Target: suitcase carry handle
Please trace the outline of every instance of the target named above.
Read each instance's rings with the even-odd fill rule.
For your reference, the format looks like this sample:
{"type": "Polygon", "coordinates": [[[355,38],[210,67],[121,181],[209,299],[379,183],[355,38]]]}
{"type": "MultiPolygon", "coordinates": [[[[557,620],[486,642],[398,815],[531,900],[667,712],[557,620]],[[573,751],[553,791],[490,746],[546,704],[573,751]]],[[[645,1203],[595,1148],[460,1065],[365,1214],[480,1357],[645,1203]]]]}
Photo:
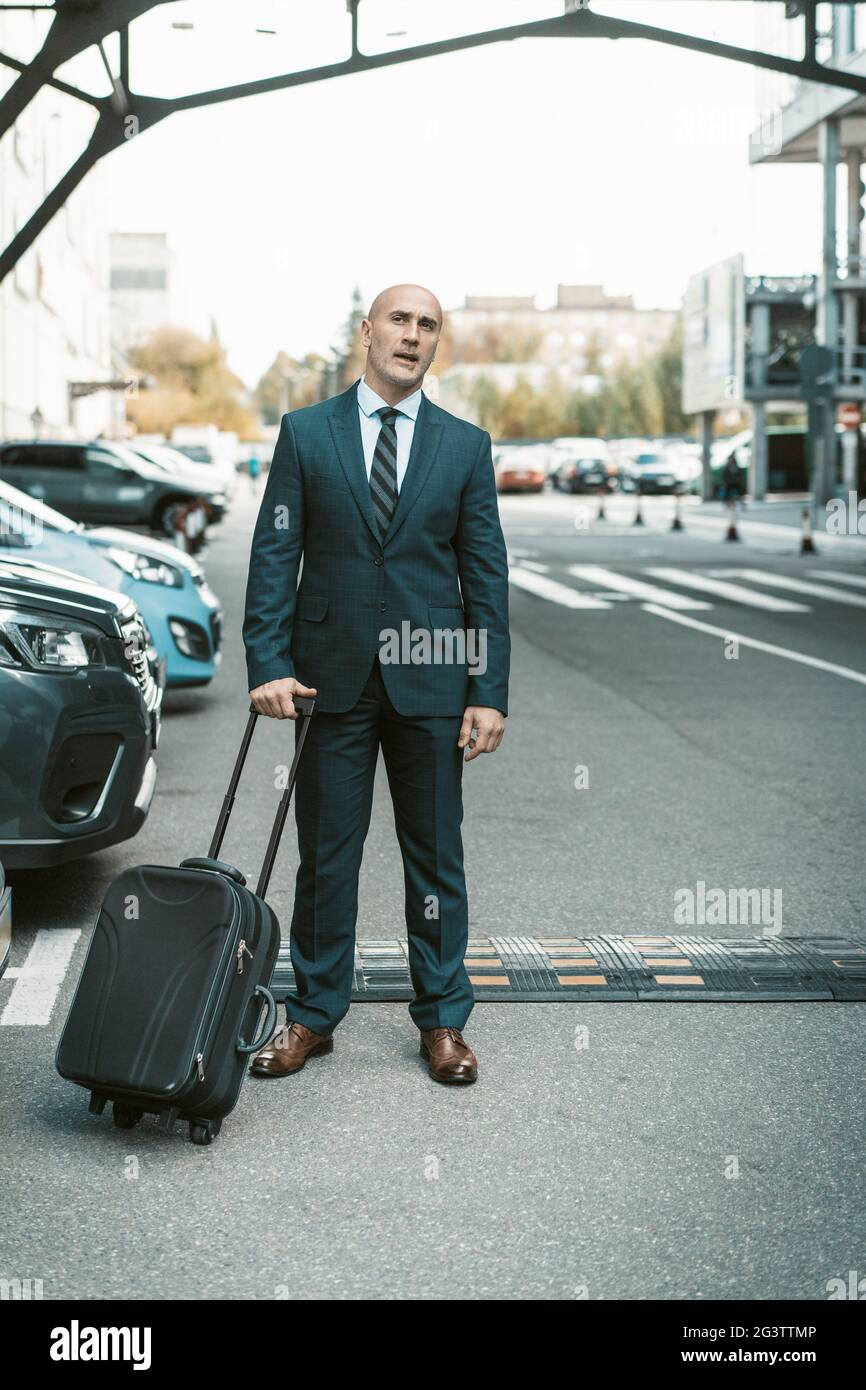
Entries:
{"type": "Polygon", "coordinates": [[[247,1055],[259,1050],[264,1044],[266,1036],[272,1033],[277,1017],[277,1004],[270,990],[264,986],[257,986],[253,998],[261,996],[267,1000],[267,1009],[264,1025],[257,1039],[249,1044],[244,1043],[241,1035],[239,1035],[236,1045],[237,1052],[247,1055]]]}
{"type": "Polygon", "coordinates": [[[192,857],[181,861],[179,868],[202,869],[221,874],[242,886],[246,886],[246,878],[240,870],[226,862],[205,857],[192,857]]]}
{"type": "MultiPolygon", "coordinates": [[[[316,703],[315,697],[296,695],[292,697],[294,706],[302,716],[302,722],[285,790],[279,804],[256,888],[256,895],[263,899],[266,894],[288,811],[301,754],[316,703]]],[[[232,811],[239,782],[259,715],[254,706],[250,704],[248,721],[207,855],[209,861],[219,861],[219,853],[232,811]]]]}

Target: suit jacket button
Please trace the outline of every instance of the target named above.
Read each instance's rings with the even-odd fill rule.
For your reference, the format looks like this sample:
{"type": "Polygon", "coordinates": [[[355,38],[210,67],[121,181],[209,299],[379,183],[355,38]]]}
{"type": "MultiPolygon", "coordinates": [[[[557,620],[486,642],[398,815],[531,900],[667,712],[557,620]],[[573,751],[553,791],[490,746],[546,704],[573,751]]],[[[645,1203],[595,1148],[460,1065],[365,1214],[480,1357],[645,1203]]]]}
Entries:
{"type": "Polygon", "coordinates": [[[383,565],[383,557],[376,556],[373,561],[374,565],[379,566],[383,565]]]}

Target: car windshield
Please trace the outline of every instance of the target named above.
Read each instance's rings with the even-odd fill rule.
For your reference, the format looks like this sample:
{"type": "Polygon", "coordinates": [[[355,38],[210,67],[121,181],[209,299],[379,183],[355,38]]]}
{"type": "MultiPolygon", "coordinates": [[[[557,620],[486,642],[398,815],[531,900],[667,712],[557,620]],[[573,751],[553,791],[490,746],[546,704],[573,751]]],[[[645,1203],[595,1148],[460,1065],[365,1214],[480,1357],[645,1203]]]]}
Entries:
{"type": "Polygon", "coordinates": [[[182,446],[178,449],[182,454],[193,461],[207,464],[211,464],[213,460],[211,453],[205,446],[196,445],[182,446]]]}
{"type": "Polygon", "coordinates": [[[180,468],[187,468],[191,460],[188,455],[165,445],[148,445],[133,449],[136,454],[165,472],[175,472],[180,468]]]}
{"type": "Polygon", "coordinates": [[[88,446],[97,449],[101,449],[116,458],[121,465],[135,472],[141,473],[141,458],[136,451],[124,444],[113,440],[96,439],[88,446]]]}
{"type": "Polygon", "coordinates": [[[34,530],[35,525],[65,533],[72,533],[82,531],[84,527],[41,501],[8,484],[0,482],[0,524],[12,534],[25,534],[34,530]]]}

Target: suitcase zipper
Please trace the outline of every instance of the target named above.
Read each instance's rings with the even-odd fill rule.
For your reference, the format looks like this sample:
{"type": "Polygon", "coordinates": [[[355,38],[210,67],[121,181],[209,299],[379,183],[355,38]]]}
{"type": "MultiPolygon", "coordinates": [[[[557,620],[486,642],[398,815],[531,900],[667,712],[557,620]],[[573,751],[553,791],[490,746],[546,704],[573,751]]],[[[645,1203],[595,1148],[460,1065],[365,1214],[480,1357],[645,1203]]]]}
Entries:
{"type": "MultiPolygon", "coordinates": [[[[203,1057],[210,1041],[216,1025],[218,1012],[215,1008],[210,1017],[210,1026],[205,1037],[200,1040],[201,1052],[197,1053],[196,1058],[198,1080],[200,1084],[204,1079],[203,1057]]],[[[236,951],[238,973],[243,973],[243,956],[244,952],[252,959],[253,953],[246,944],[246,940],[242,938],[239,942],[236,951]]],[[[236,920],[243,921],[243,907],[240,897],[234,885],[229,882],[228,886],[235,900],[236,908],[236,920]]],[[[232,927],[236,924],[233,918],[232,927]]],[[[209,998],[208,1007],[211,1002],[209,998]]]]}
{"type": "Polygon", "coordinates": [[[243,974],[243,958],[244,952],[252,961],[253,955],[243,938],[238,945],[236,956],[237,962],[237,973],[243,974]]]}

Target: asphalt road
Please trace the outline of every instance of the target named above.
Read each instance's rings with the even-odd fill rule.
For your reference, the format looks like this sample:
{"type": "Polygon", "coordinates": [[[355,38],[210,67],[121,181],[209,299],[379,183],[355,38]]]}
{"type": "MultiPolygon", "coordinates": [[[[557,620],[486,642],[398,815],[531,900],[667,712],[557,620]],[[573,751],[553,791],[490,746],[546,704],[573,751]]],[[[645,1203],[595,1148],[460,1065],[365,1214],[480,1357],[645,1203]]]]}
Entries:
{"type": "MultiPolygon", "coordinates": [[[[167,697],[156,794],[148,823],[134,841],[62,869],[14,874],[15,966],[24,963],[37,931],[82,930],[48,1026],[0,1026],[0,1278],[41,1279],[45,1298],[826,1299],[827,1280],[866,1270],[866,1202],[864,1198],[864,1006],[860,1004],[477,1004],[465,1031],[480,1060],[476,1086],[446,1089],[428,1079],[404,1004],[355,1004],[335,1036],[335,1051],[284,1082],[250,1080],[215,1145],[202,1150],[146,1121],[129,1133],[87,1113],[86,1094],[56,1075],[52,1058],[100,899],[110,879],[129,862],[171,862],[205,851],[247,710],[240,626],[254,500],[242,491],[230,518],[214,535],[205,564],[227,612],[224,666],[210,690],[167,697]]],[[[855,543],[801,558],[793,531],[764,525],[735,546],[722,541],[722,518],[686,508],[686,533],[669,533],[670,502],[647,506],[648,527],[632,527],[633,503],[620,502],[598,523],[593,502],[546,495],[501,503],[511,559],[512,686],[507,734],[499,751],[466,767],[464,832],[472,932],[546,935],[673,931],[674,893],[696,885],[779,889],[784,934],[866,934],[863,910],[863,713],[866,696],[866,555],[855,543]],[[694,587],[721,579],[752,595],[751,601],[694,587]],[[770,611],[760,595],[801,604],[801,610],[770,611]],[[789,587],[792,581],[830,588],[830,597],[789,587]]],[[[381,766],[361,879],[359,936],[403,936],[402,874],[384,770],[381,766]]],[[[261,722],[224,854],[254,878],[274,807],[273,768],[287,760],[292,726],[261,722]]],[[[287,924],[297,853],[291,821],[269,897],[287,924]]],[[[731,923],[706,934],[758,935],[760,926],[731,923]]],[[[16,983],[0,981],[0,1010],[16,983]]]]}

